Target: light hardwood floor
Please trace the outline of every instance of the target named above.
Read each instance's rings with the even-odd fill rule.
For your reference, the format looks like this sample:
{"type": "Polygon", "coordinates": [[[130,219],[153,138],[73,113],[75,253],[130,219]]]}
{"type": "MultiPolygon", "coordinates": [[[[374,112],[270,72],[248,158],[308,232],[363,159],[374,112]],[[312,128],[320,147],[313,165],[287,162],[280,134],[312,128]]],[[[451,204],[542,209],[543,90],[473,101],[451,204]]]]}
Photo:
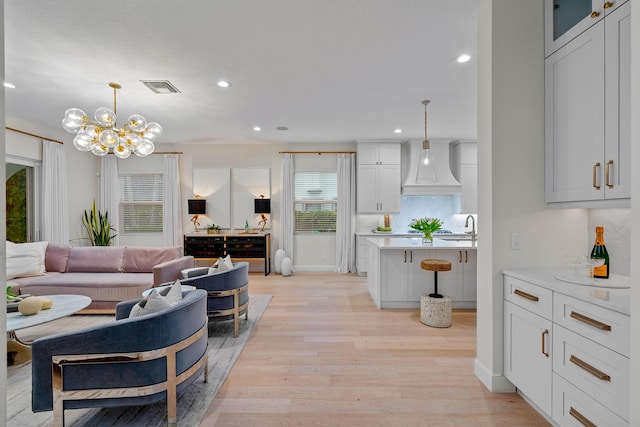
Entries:
{"type": "Polygon", "coordinates": [[[291,276],[250,274],[250,292],[254,294],[272,294],[273,299],[220,391],[209,408],[201,426],[504,426],[549,426],[547,422],[517,394],[491,394],[473,375],[476,342],[476,312],[453,312],[453,327],[442,329],[431,328],[420,323],[419,310],[378,310],[369,295],[364,277],[326,273],[297,273],[291,276]]]}

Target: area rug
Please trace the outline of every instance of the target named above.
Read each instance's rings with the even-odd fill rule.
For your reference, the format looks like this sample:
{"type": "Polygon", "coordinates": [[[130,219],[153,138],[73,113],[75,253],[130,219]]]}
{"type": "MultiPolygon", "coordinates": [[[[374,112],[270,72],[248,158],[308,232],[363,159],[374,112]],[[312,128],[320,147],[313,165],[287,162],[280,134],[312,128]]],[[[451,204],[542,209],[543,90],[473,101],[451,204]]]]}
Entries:
{"type": "MultiPolygon", "coordinates": [[[[235,339],[233,335],[233,321],[213,322],[209,323],[209,372],[208,383],[203,383],[203,376],[178,395],[177,405],[178,425],[185,426],[198,426],[208,408],[230,371],[267,307],[271,299],[271,295],[251,295],[249,303],[249,317],[246,321],[243,316],[240,320],[240,335],[235,339]]],[[[78,409],[65,411],[65,426],[158,426],[167,425],[166,406],[163,402],[152,405],[133,407],[101,409],[78,409]]],[[[22,365],[8,368],[7,377],[7,426],[18,427],[50,426],[53,421],[53,412],[44,412],[32,413],[31,408],[31,362],[22,365]]],[[[69,319],[76,320],[76,326],[69,328],[77,329],[80,316],[73,316],[69,319]]],[[[58,326],[57,332],[64,332],[64,326],[58,326]]],[[[27,335],[20,339],[29,339],[27,335]]],[[[75,322],[67,322],[70,326],[75,322]]]]}

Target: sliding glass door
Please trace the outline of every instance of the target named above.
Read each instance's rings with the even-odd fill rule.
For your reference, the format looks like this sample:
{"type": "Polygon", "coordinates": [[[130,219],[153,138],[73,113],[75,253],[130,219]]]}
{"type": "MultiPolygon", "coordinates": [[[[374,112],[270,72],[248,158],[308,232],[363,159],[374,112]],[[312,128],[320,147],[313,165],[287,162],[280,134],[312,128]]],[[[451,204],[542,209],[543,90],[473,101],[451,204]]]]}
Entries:
{"type": "Polygon", "coordinates": [[[11,156],[7,156],[6,161],[6,239],[16,243],[35,241],[39,240],[40,218],[39,212],[40,200],[40,187],[39,183],[40,173],[40,162],[11,156]]]}

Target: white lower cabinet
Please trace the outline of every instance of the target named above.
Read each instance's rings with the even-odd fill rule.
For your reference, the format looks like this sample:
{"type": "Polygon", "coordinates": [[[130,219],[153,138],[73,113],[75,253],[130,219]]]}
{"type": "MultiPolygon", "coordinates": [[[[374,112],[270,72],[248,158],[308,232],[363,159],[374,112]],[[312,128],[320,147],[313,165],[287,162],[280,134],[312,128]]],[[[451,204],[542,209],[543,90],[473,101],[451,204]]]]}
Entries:
{"type": "Polygon", "coordinates": [[[504,279],[504,375],[546,416],[559,426],[629,426],[630,404],[629,400],[630,378],[629,347],[629,316],[624,314],[505,274],[504,279]]]}

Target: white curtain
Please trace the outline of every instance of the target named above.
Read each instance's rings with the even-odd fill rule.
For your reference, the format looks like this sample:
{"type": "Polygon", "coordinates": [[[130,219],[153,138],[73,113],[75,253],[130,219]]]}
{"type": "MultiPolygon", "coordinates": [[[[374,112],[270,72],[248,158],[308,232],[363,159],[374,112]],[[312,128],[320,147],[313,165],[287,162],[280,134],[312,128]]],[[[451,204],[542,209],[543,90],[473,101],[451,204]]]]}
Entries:
{"type": "Polygon", "coordinates": [[[294,208],[293,202],[294,200],[294,177],[293,154],[283,154],[281,164],[281,200],[280,213],[281,239],[280,248],[284,250],[287,257],[293,261],[293,252],[294,208]]]}
{"type": "Polygon", "coordinates": [[[56,142],[43,140],[42,181],[42,190],[43,194],[42,203],[42,229],[41,240],[56,244],[69,244],[69,229],[67,187],[66,161],[64,145],[56,142]]]}
{"type": "Polygon", "coordinates": [[[166,246],[181,246],[183,242],[182,215],[181,208],[180,183],[179,160],[179,155],[175,154],[164,154],[164,160],[163,177],[164,187],[163,202],[164,206],[163,223],[163,244],[166,246]]]}
{"type": "Polygon", "coordinates": [[[355,225],[356,207],[355,158],[355,154],[338,154],[337,165],[337,184],[338,188],[337,195],[336,242],[336,272],[341,273],[355,272],[356,268],[355,263],[356,259],[355,254],[355,225]]]}
{"type": "Polygon", "coordinates": [[[100,200],[99,209],[103,212],[107,212],[111,223],[115,230],[116,235],[111,242],[111,246],[119,246],[119,215],[118,176],[117,157],[114,155],[107,155],[100,158],[100,200]]]}

